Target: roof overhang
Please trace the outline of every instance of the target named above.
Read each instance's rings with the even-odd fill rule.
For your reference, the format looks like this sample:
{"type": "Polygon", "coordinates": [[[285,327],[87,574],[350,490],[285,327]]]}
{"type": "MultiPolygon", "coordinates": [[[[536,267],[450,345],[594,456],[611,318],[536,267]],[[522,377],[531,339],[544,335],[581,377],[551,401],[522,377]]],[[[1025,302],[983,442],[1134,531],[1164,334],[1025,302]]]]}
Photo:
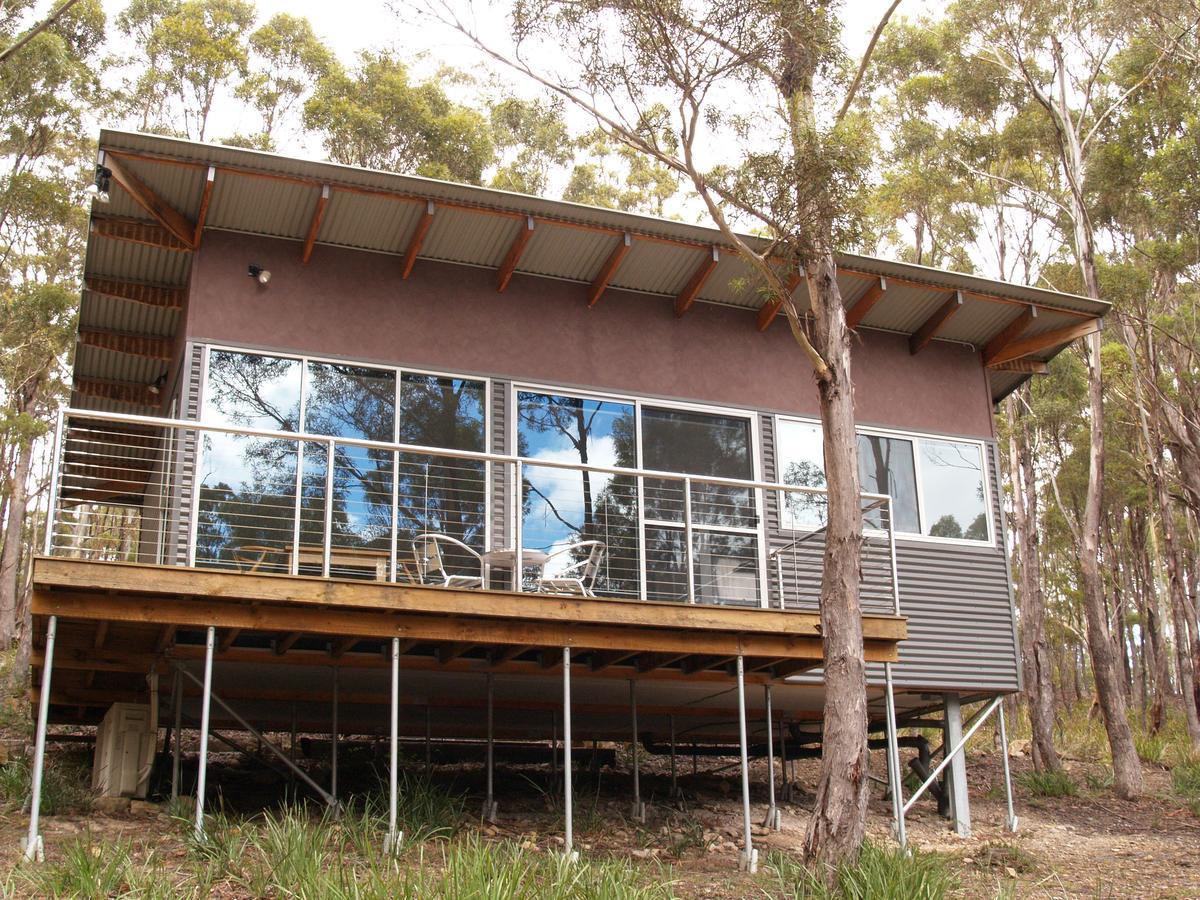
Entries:
{"type": "MultiPolygon", "coordinates": [[[[307,264],[321,245],[398,255],[397,278],[405,278],[424,259],[496,269],[496,290],[504,290],[515,275],[556,278],[586,285],[580,300],[595,306],[609,289],[673,298],[678,316],[699,302],[746,308],[747,327],[770,328],[778,310],[763,299],[752,270],[715,228],[460,184],[153,135],[103,129],[98,142],[103,164],[112,172],[111,202],[93,206],[86,260],[73,403],[94,408],[154,410],[158,397],[147,389],[162,377],[164,356],[178,329],[192,256],[209,228],[295,240],[300,261],[307,264]]],[[[1003,397],[1077,337],[1096,328],[1109,305],[1083,297],[854,254],[838,254],[839,282],[852,326],[909,335],[913,354],[937,340],[972,345],[983,354],[994,400],[1003,397]]],[[[806,293],[795,279],[797,307],[807,308],[806,293]]],[[[753,246],[766,246],[761,237],[743,236],[753,246]]]]}

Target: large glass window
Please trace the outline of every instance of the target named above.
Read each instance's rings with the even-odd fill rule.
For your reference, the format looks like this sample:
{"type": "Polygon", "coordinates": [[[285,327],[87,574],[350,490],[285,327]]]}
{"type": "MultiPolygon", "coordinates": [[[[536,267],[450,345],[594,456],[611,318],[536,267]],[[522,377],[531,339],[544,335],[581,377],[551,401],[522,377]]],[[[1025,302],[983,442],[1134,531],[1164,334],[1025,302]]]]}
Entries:
{"type": "MultiPolygon", "coordinates": [[[[339,577],[375,577],[390,565],[391,508],[393,453],[387,450],[334,443],[333,500],[330,545],[339,552],[331,554],[330,574],[339,577]]],[[[304,386],[305,432],[362,440],[389,442],[394,439],[396,376],[393,370],[336,363],[308,361],[304,386]]],[[[323,442],[306,442],[303,451],[300,572],[319,574],[322,570],[327,476],[327,445],[323,442]]]]}
{"type": "MultiPolygon", "coordinates": [[[[697,601],[713,603],[758,603],[758,557],[756,493],[750,489],[694,481],[691,490],[693,584],[697,601]]],[[[669,408],[642,406],[643,468],[691,475],[751,480],[754,474],[750,419],[669,408]]],[[[647,593],[651,599],[679,600],[687,597],[687,573],[683,524],[685,508],[682,481],[646,478],[644,487],[646,527],[647,593]]]]}
{"type": "Polygon", "coordinates": [[[925,535],[983,541],[988,540],[988,530],[983,459],[979,444],[943,440],[921,439],[919,445],[925,519],[925,535]]]}
{"type": "MultiPolygon", "coordinates": [[[[480,551],[484,549],[487,501],[487,464],[481,461],[416,453],[399,454],[398,479],[398,524],[401,555],[410,556],[413,538],[424,532],[446,534],[480,551]]],[[[401,378],[399,424],[400,443],[474,452],[486,451],[486,382],[475,380],[405,372],[401,378]]],[[[464,573],[478,574],[478,568],[463,551],[458,559],[452,550],[446,550],[449,571],[462,565],[464,573]]]]}
{"type": "MultiPolygon", "coordinates": [[[[921,437],[906,437],[865,433],[858,435],[858,461],[862,491],[892,496],[896,532],[984,542],[989,539],[984,456],[980,443],[921,437]]],[[[777,440],[779,476],[784,483],[824,488],[825,484],[820,424],[780,419],[777,426],[777,440]]],[[[825,524],[825,498],[794,498],[784,502],[780,525],[786,529],[810,529],[825,524]]],[[[866,516],[867,525],[880,528],[885,525],[881,513],[875,511],[866,516]]]]}
{"type": "MultiPolygon", "coordinates": [[[[283,549],[291,546],[295,516],[296,442],[288,439],[204,432],[201,441],[199,463],[199,513],[196,542],[196,562],[200,565],[218,565],[265,571],[285,570],[288,563],[283,549]]],[[[302,368],[299,360],[230,351],[210,352],[202,419],[208,423],[283,432],[296,431],[299,426],[302,368]]]]}
{"type": "MultiPolygon", "coordinates": [[[[886,494],[891,496],[895,530],[903,532],[920,533],[913,445],[912,440],[869,434],[858,434],[858,452],[861,488],[866,493],[886,494]]],[[[877,512],[870,519],[878,528],[882,523],[877,512]]]]}
{"type": "MultiPolygon", "coordinates": [[[[779,420],[777,428],[779,471],[779,479],[783,484],[824,490],[826,484],[824,465],[822,431],[819,424],[789,420],[779,420]]],[[[781,506],[781,527],[790,530],[818,528],[826,524],[827,503],[825,494],[791,492],[783,495],[781,506]]]]}
{"type": "MultiPolygon", "coordinates": [[[[531,463],[524,467],[522,540],[526,547],[554,552],[586,540],[601,540],[606,546],[605,559],[595,584],[598,592],[610,595],[637,595],[640,589],[637,529],[637,483],[633,477],[542,466],[531,463]]],[[[637,454],[634,404],[626,402],[520,390],[517,395],[518,454],[529,459],[609,467],[636,468],[637,454]]],[[[548,577],[577,561],[570,552],[555,556],[547,571],[548,577]]]]}
{"type": "MultiPolygon", "coordinates": [[[[644,406],[641,412],[643,468],[684,474],[749,480],[754,478],[750,423],[746,418],[644,406]]],[[[753,492],[746,489],[712,484],[700,481],[692,486],[692,523],[748,528],[756,525],[753,492]]],[[[645,495],[646,518],[664,521],[682,521],[684,509],[681,481],[647,479],[645,495]]]]}

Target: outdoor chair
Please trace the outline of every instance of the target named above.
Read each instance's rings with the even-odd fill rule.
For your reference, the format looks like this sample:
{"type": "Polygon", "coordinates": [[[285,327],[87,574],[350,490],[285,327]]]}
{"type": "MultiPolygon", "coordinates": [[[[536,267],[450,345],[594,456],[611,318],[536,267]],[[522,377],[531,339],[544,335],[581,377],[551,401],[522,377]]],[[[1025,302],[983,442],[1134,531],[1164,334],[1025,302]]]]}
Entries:
{"type": "Polygon", "coordinates": [[[542,593],[579,596],[594,597],[594,584],[607,549],[606,543],[598,540],[589,540],[572,544],[550,554],[543,569],[553,568],[552,561],[557,557],[567,554],[578,554],[584,550],[587,554],[553,576],[542,575],[537,582],[537,590],[542,593]]]}
{"type": "Polygon", "coordinates": [[[276,562],[281,550],[277,547],[258,545],[241,545],[233,548],[232,553],[233,561],[240,572],[251,573],[263,571],[278,571],[280,567],[276,562]]]}
{"type": "Polygon", "coordinates": [[[467,544],[448,535],[437,533],[422,533],[413,540],[413,550],[417,573],[421,583],[439,584],[446,587],[475,589],[484,587],[484,563],[481,555],[467,544]],[[479,565],[479,575],[467,575],[451,574],[446,567],[446,554],[449,549],[454,555],[463,554],[474,560],[479,565]]]}

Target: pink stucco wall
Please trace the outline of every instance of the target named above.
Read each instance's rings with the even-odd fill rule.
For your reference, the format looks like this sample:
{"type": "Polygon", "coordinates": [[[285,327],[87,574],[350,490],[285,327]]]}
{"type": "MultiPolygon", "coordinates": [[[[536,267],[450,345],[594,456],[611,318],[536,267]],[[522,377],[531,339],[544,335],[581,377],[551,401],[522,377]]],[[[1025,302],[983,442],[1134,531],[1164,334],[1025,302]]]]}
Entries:
{"type": "MultiPolygon", "coordinates": [[[[209,231],[193,265],[187,320],[188,340],[218,342],[642,394],[733,406],[816,415],[817,396],[807,364],[781,319],[766,334],[756,331],[754,312],[699,303],[677,320],[670,299],[608,291],[594,309],[587,309],[584,286],[517,274],[504,294],[495,291],[495,271],[419,260],[410,278],[402,281],[398,257],[317,246],[308,266],[302,266],[297,242],[209,231]],[[265,288],[246,275],[250,262],[271,270],[272,280],[265,288]]],[[[906,337],[863,330],[854,351],[857,421],[866,424],[987,438],[993,435],[990,401],[980,355],[968,347],[935,342],[915,358],[909,354],[906,337]]]]}

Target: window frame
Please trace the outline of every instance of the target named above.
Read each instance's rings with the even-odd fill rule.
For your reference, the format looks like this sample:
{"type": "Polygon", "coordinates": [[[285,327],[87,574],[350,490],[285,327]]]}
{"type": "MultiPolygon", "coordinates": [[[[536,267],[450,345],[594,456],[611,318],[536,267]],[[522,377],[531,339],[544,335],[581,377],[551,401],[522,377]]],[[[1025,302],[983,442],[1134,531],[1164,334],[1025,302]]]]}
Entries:
{"type": "MultiPolygon", "coordinates": [[[[988,440],[909,430],[868,426],[858,426],[855,431],[856,437],[861,434],[908,440],[913,444],[914,475],[916,486],[917,514],[921,532],[894,531],[898,540],[980,548],[996,546],[996,533],[994,520],[992,470],[988,440]],[[921,440],[967,444],[976,446],[980,453],[985,491],[984,503],[987,527],[987,540],[977,540],[929,535],[923,533],[926,521],[924,472],[922,468],[920,444],[921,440]]],[[[777,472],[781,463],[781,423],[793,422],[824,427],[818,418],[779,413],[772,416],[774,431],[774,455],[777,472]]],[[[809,534],[817,531],[817,527],[785,528],[781,516],[778,528],[779,534],[809,534]]],[[[887,531],[866,527],[863,533],[875,537],[886,535],[887,531]]]]}
{"type": "MultiPolygon", "coordinates": [[[[667,399],[633,392],[621,393],[514,379],[509,382],[507,398],[508,418],[514,425],[506,429],[508,454],[517,455],[519,419],[517,412],[518,393],[523,391],[634,405],[636,453],[636,469],[643,469],[642,406],[648,406],[744,419],[748,420],[751,461],[751,480],[761,481],[763,469],[760,412],[742,408],[667,399]]],[[[769,595],[767,575],[767,518],[764,492],[756,487],[753,491],[757,522],[753,528],[737,528],[692,524],[693,530],[753,536],[757,539],[757,573],[761,608],[769,607],[769,595]]],[[[646,527],[664,527],[685,530],[682,523],[645,518],[644,480],[644,476],[637,478],[638,506],[638,535],[640,599],[647,600],[646,527]]],[[[508,500],[515,502],[515,495],[508,500]]]]}
{"type": "MultiPolygon", "coordinates": [[[[203,343],[196,421],[202,425],[206,424],[205,412],[209,399],[208,385],[211,353],[215,351],[297,360],[301,367],[301,374],[298,422],[301,427],[299,432],[278,431],[280,435],[308,434],[302,429],[306,422],[309,362],[363,367],[393,372],[395,379],[392,443],[399,444],[403,379],[404,373],[479,382],[483,385],[484,440],[485,452],[493,453],[493,378],[489,376],[450,372],[402,365],[392,365],[346,357],[291,352],[221,343],[203,343]]],[[[487,547],[492,545],[494,508],[493,491],[489,488],[485,494],[484,523],[484,540],[487,547]]],[[[396,509],[398,502],[398,479],[393,478],[391,556],[393,560],[398,559],[396,509]]],[[[303,441],[298,441],[296,491],[299,496],[303,475],[303,441]]],[[[195,548],[198,517],[194,508],[190,525],[189,547],[195,548]]],[[[485,460],[485,485],[493,485],[493,462],[485,460]]],[[[294,525],[294,540],[298,540],[301,519],[297,513],[294,525]]],[[[393,466],[397,467],[399,451],[393,451],[393,466]]],[[[198,503],[199,489],[194,494],[193,507],[198,503]]],[[[397,572],[391,571],[390,578],[395,581],[397,572]]],[[[338,436],[320,435],[336,441],[338,436]]]]}

